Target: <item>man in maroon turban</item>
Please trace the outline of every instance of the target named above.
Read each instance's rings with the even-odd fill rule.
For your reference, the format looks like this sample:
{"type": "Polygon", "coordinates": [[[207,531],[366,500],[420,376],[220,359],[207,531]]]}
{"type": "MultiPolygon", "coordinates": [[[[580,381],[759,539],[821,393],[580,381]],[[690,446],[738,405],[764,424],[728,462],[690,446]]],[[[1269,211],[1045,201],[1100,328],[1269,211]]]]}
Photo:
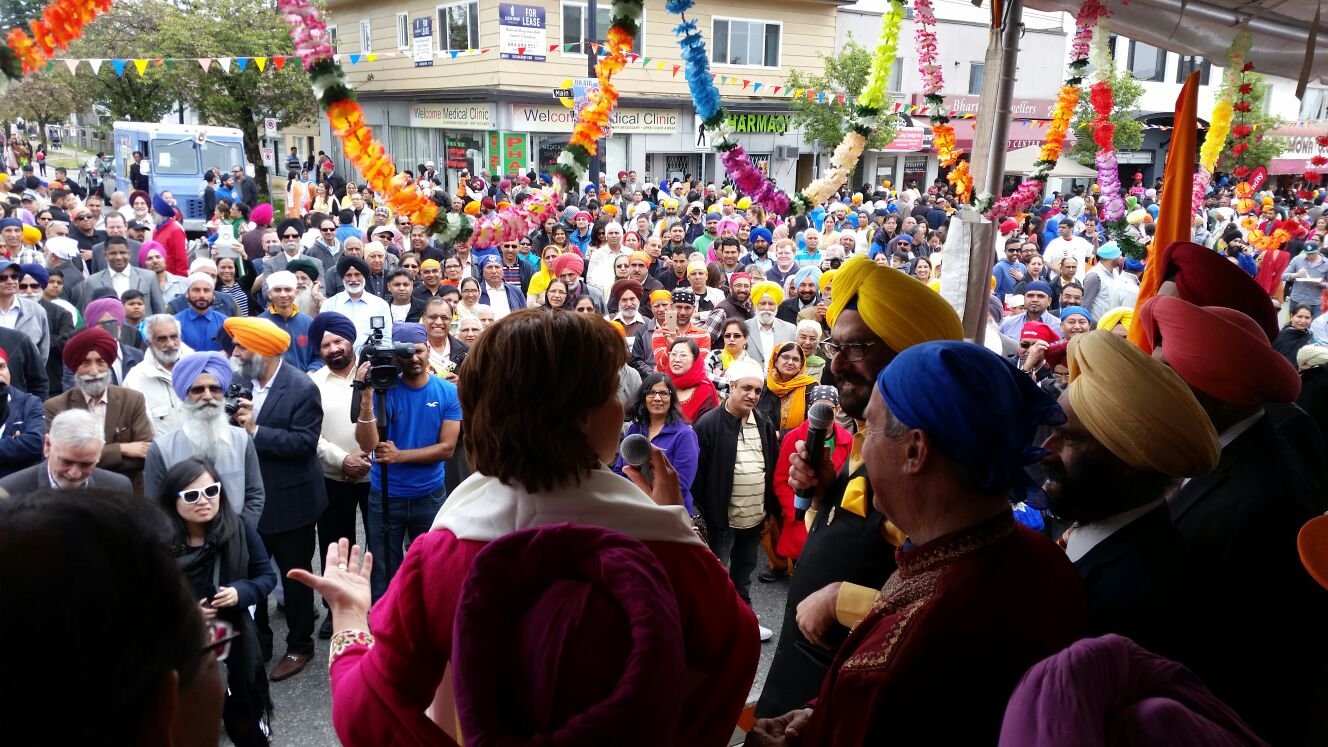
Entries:
{"type": "Polygon", "coordinates": [[[1328,607],[1328,592],[1314,584],[1296,557],[1296,537],[1301,526],[1323,510],[1318,485],[1306,475],[1306,465],[1276,430],[1266,406],[1294,401],[1301,384],[1292,365],[1271,346],[1262,328],[1245,314],[1223,307],[1201,307],[1177,297],[1157,296],[1142,305],[1138,321],[1154,356],[1169,365],[1192,389],[1217,431],[1223,448],[1216,469],[1186,482],[1168,499],[1171,518],[1197,568],[1200,629],[1192,631],[1197,653],[1191,662],[1209,686],[1271,744],[1299,744],[1314,741],[1309,736],[1310,715],[1323,704],[1314,702],[1324,644],[1318,625],[1328,607]],[[1281,662],[1277,677],[1264,676],[1272,661],[1281,662]]]}
{"type": "Polygon", "coordinates": [[[132,481],[135,493],[141,496],[143,491],[142,476],[147,451],[154,434],[147,414],[144,397],[140,392],[110,384],[110,367],[116,359],[116,339],[98,326],[82,330],[65,344],[62,356],[64,363],[75,375],[75,387],[46,401],[44,406],[47,428],[56,415],[68,409],[83,409],[91,412],[103,422],[105,440],[99,467],[124,475],[132,481]]]}
{"type": "Polygon", "coordinates": [[[1163,282],[1156,295],[1177,296],[1199,306],[1224,306],[1244,313],[1255,321],[1271,341],[1278,333],[1277,311],[1267,294],[1246,274],[1224,257],[1198,244],[1187,242],[1174,242],[1165,249],[1161,256],[1163,282]]]}

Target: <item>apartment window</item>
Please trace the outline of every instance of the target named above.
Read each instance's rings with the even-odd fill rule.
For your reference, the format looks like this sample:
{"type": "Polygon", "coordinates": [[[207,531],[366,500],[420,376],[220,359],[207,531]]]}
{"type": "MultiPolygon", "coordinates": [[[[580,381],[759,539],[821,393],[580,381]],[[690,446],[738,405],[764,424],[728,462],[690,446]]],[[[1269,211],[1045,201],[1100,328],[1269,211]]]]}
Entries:
{"type": "MultiPolygon", "coordinates": [[[[562,44],[567,45],[579,45],[586,40],[587,30],[587,9],[585,4],[573,3],[561,3],[562,30],[562,44]]],[[[611,9],[608,2],[597,2],[595,25],[593,40],[599,42],[606,40],[611,20],[611,9]]],[[[645,17],[644,10],[639,30],[633,41],[632,52],[643,55],[643,39],[645,35],[645,17]]],[[[568,52],[564,46],[564,53],[579,55],[585,52],[579,46],[568,52]]]]}
{"type": "Polygon", "coordinates": [[[1328,112],[1324,111],[1328,108],[1328,89],[1318,88],[1307,88],[1301,102],[1299,120],[1321,120],[1328,116],[1328,112]]]}
{"type": "Polygon", "coordinates": [[[985,64],[983,63],[970,63],[969,77],[968,82],[968,95],[980,95],[982,88],[985,64]]]}
{"type": "Polygon", "coordinates": [[[1187,56],[1180,56],[1176,79],[1176,83],[1184,83],[1192,71],[1198,70],[1200,74],[1200,85],[1208,85],[1210,79],[1211,63],[1202,56],[1187,56]]]}
{"type": "Polygon", "coordinates": [[[370,20],[361,20],[359,23],[360,32],[361,48],[362,53],[372,53],[372,32],[370,20]]]}
{"type": "Polygon", "coordinates": [[[338,44],[337,25],[328,25],[327,30],[329,40],[335,52],[339,52],[338,44]]]}
{"type": "Polygon", "coordinates": [[[478,22],[478,0],[437,6],[439,46],[439,51],[464,51],[480,48],[478,22]]]}
{"type": "Polygon", "coordinates": [[[396,13],[397,42],[397,46],[399,50],[405,51],[411,48],[411,25],[408,13],[396,13]]]}
{"type": "Polygon", "coordinates": [[[712,60],[715,64],[774,68],[780,66],[780,46],[782,25],[774,22],[733,18],[713,17],[712,22],[712,60]]]}
{"type": "Polygon", "coordinates": [[[902,92],[903,58],[896,57],[890,73],[887,88],[888,92],[902,92]]]}
{"type": "Polygon", "coordinates": [[[1141,42],[1130,40],[1128,56],[1128,67],[1132,75],[1139,81],[1146,81],[1163,82],[1165,75],[1166,51],[1141,42]]]}

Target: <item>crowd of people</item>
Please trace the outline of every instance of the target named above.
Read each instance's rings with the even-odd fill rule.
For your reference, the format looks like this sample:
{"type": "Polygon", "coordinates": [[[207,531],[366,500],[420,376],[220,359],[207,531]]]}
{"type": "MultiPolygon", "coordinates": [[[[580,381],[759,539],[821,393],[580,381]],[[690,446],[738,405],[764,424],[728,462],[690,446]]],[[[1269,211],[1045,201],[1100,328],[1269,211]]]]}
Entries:
{"type": "MultiPolygon", "coordinates": [[[[727,744],[746,700],[761,644],[781,632],[747,744],[874,744],[913,738],[942,743],[1069,744],[1173,734],[1188,744],[1314,743],[1325,645],[1316,625],[1328,599],[1296,552],[1301,527],[1325,511],[1328,343],[1322,198],[1287,191],[1258,204],[1221,185],[1197,212],[1193,237],[1132,258],[1103,232],[1091,187],[1049,197],[1036,214],[1000,225],[984,344],[965,343],[958,315],[939,293],[953,201],[945,185],[864,185],[801,217],[772,216],[730,187],[687,180],[655,184],[628,170],[572,196],[527,235],[487,248],[439,241],[320,158],[312,171],[294,157],[283,217],[218,171],[199,188],[216,200],[207,236],[188,241],[170,193],[100,196],[18,175],[0,183],[0,490],[0,609],[34,609],[52,586],[15,559],[70,521],[89,533],[135,532],[133,554],[106,564],[106,587],[163,576],[137,613],[158,609],[138,692],[173,687],[211,714],[237,746],[268,743],[273,709],[268,683],[299,675],[314,655],[315,635],[331,640],[333,723],[347,745],[483,737],[587,743],[727,744]],[[758,622],[751,608],[752,581],[789,583],[784,618],[758,622]],[[290,630],[279,652],[268,620],[278,595],[290,630]],[[224,657],[225,693],[208,692],[197,677],[224,657]],[[644,465],[618,450],[632,436],[653,445],[644,465]],[[1149,263],[1162,287],[1137,304],[1149,263]],[[1280,230],[1289,240],[1275,248],[1246,237],[1280,230]],[[139,507],[115,504],[114,493],[148,498],[139,507]],[[814,406],[835,414],[828,426],[808,419],[814,406]]],[[[478,220],[528,198],[546,179],[463,174],[449,209],[478,220]]],[[[165,728],[171,713],[134,709],[129,690],[103,703],[127,729],[165,728]]],[[[1158,192],[1138,188],[1129,223],[1140,243],[1150,242],[1158,192]]],[[[429,162],[408,173],[412,189],[441,190],[429,162]]],[[[2,631],[55,637],[5,612],[2,631]]],[[[52,580],[78,566],[66,558],[45,570],[52,580]]],[[[9,708],[32,698],[6,685],[9,708]]],[[[102,544],[72,549],[97,563],[102,544]]]]}

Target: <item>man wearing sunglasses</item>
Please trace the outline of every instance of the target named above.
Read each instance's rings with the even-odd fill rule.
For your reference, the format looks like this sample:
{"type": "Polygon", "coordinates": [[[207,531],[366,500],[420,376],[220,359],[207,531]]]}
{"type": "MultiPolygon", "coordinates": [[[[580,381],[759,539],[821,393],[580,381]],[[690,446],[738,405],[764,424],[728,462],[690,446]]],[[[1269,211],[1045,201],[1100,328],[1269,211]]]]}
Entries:
{"type": "Polygon", "coordinates": [[[31,339],[42,359],[47,359],[50,353],[50,338],[49,323],[43,309],[35,302],[18,295],[19,287],[22,270],[19,265],[7,259],[0,258],[0,326],[23,333],[31,339]]]}
{"type": "Polygon", "coordinates": [[[127,494],[134,492],[129,477],[98,467],[104,444],[101,424],[95,415],[85,410],[66,410],[53,419],[44,440],[45,459],[37,464],[0,479],[0,489],[11,495],[18,495],[44,489],[70,489],[93,488],[127,494]]]}
{"type": "Polygon", "coordinates": [[[224,406],[225,394],[232,381],[232,369],[226,357],[216,352],[197,352],[181,357],[172,368],[171,387],[183,405],[178,427],[154,439],[148,450],[144,474],[145,494],[152,496],[159,495],[161,482],[170,468],[189,457],[204,457],[214,464],[232,510],[257,526],[265,504],[265,491],[254,441],[245,429],[231,424],[224,406]]]}

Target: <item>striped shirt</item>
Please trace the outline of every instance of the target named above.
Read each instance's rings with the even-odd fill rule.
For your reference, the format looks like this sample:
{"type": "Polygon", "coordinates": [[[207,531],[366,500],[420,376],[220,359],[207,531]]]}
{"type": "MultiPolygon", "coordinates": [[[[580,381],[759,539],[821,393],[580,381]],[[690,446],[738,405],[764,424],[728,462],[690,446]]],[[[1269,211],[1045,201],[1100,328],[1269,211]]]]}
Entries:
{"type": "Polygon", "coordinates": [[[733,529],[747,529],[760,525],[764,518],[764,503],[766,476],[761,438],[753,415],[749,414],[744,422],[737,446],[732,494],[728,508],[729,527],[733,529]]]}

